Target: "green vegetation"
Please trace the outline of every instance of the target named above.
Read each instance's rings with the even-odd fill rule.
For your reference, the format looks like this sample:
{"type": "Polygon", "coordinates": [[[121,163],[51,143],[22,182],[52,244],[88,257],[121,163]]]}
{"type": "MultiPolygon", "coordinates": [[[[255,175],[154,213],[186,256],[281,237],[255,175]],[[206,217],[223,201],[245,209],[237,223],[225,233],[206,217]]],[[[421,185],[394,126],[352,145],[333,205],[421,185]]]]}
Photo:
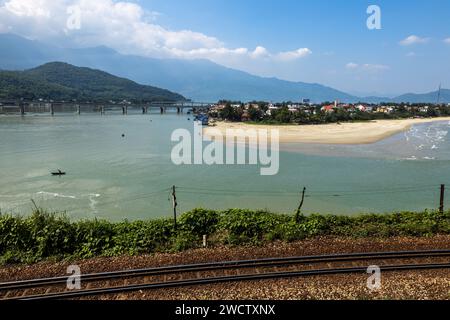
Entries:
{"type": "Polygon", "coordinates": [[[372,214],[355,216],[318,215],[300,216],[297,223],[292,215],[271,213],[264,211],[253,211],[234,209],[221,212],[211,210],[197,209],[186,213],[179,219],[178,230],[174,229],[173,221],[169,219],[115,223],[97,220],[72,222],[63,215],[51,214],[36,210],[30,217],[21,217],[9,215],[0,215],[0,263],[32,263],[50,258],[56,259],[87,258],[98,256],[132,255],[148,253],[178,251],[201,246],[203,235],[208,235],[210,245],[224,244],[229,245],[257,245],[271,241],[292,241],[319,236],[365,237],[418,236],[429,236],[437,234],[450,234],[450,212],[442,214],[435,211],[394,213],[390,214],[372,214]]]}
{"type": "Polygon", "coordinates": [[[260,102],[254,103],[246,109],[242,103],[234,103],[242,106],[234,108],[230,102],[225,103],[225,108],[218,112],[211,112],[210,115],[214,118],[235,122],[239,122],[244,119],[257,124],[303,124],[320,124],[344,122],[355,122],[388,119],[403,119],[415,117],[433,117],[450,116],[450,107],[443,105],[413,104],[414,105],[400,104],[386,104],[386,106],[395,106],[394,111],[390,113],[376,112],[367,112],[352,108],[347,109],[341,108],[334,108],[332,112],[322,111],[322,105],[328,105],[331,103],[325,103],[321,105],[307,107],[294,111],[290,111],[288,107],[289,103],[283,103],[278,106],[278,109],[271,110],[270,114],[267,114],[268,107],[267,103],[260,102]],[[427,111],[423,111],[425,106],[428,106],[427,111]],[[252,105],[258,105],[257,109],[252,105]]]}
{"type": "Polygon", "coordinates": [[[34,69],[23,71],[0,71],[0,99],[7,100],[17,100],[21,99],[30,100],[35,100],[39,99],[61,101],[84,101],[101,102],[116,101],[120,102],[125,100],[136,103],[155,101],[177,101],[186,100],[183,96],[166,90],[150,86],[141,85],[127,79],[117,77],[101,71],[87,68],[76,67],[65,63],[54,62],[46,64],[34,69]]]}

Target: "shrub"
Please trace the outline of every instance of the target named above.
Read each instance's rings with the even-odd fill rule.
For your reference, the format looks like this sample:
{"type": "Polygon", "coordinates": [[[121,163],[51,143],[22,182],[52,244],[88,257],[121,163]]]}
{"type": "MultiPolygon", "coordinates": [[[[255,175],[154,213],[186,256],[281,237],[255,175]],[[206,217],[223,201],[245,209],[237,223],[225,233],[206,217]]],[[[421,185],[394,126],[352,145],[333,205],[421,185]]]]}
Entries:
{"type": "Polygon", "coordinates": [[[33,213],[30,218],[26,219],[31,237],[31,242],[33,242],[35,247],[34,250],[38,258],[47,257],[67,254],[67,253],[71,254],[75,251],[76,245],[75,238],[76,230],[74,226],[65,215],[57,216],[56,215],[38,211],[33,213]]]}
{"type": "Polygon", "coordinates": [[[2,215],[0,218],[0,254],[3,254],[7,251],[15,250],[20,251],[25,251],[34,246],[29,228],[24,219],[20,217],[16,217],[9,215],[2,215]]]}
{"type": "Polygon", "coordinates": [[[196,248],[200,246],[200,242],[197,236],[196,236],[189,232],[182,232],[175,236],[173,243],[171,247],[171,251],[179,252],[180,251],[184,251],[189,249],[196,248]]]}
{"type": "Polygon", "coordinates": [[[233,209],[224,212],[221,218],[220,227],[228,232],[229,237],[229,241],[231,244],[250,243],[256,244],[263,240],[265,234],[273,231],[277,225],[287,220],[285,216],[271,213],[264,211],[253,211],[247,210],[233,209]]]}
{"type": "Polygon", "coordinates": [[[103,254],[105,252],[113,248],[114,226],[108,222],[95,219],[91,221],[83,221],[76,223],[76,237],[77,249],[74,255],[84,258],[88,258],[103,254]]]}
{"type": "Polygon", "coordinates": [[[175,231],[172,219],[161,219],[142,221],[113,223],[100,220],[89,220],[72,222],[64,215],[51,214],[39,210],[26,217],[0,214],[0,263],[32,263],[43,259],[75,257],[88,258],[96,256],[111,256],[184,250],[200,246],[202,234],[208,235],[219,243],[238,245],[243,244],[260,244],[267,241],[293,241],[322,235],[361,237],[424,236],[439,234],[450,234],[450,212],[440,213],[436,211],[412,212],[397,212],[389,214],[373,214],[354,216],[318,215],[304,216],[299,223],[295,222],[292,215],[276,214],[265,211],[257,211],[234,209],[221,212],[202,209],[196,209],[182,215],[179,222],[179,228],[175,231]]]}
{"type": "Polygon", "coordinates": [[[180,219],[181,229],[194,235],[200,237],[204,235],[209,235],[217,231],[218,224],[220,217],[219,213],[217,211],[200,209],[194,209],[194,210],[187,212],[182,215],[180,219]]]}

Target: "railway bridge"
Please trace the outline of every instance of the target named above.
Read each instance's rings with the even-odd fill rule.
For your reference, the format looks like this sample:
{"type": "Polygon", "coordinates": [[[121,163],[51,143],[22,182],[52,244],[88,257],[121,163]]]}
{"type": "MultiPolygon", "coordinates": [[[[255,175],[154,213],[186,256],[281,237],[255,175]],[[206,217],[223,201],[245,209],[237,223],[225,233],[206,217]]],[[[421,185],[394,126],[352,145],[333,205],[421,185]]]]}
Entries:
{"type": "Polygon", "coordinates": [[[0,101],[0,114],[18,114],[25,115],[28,113],[47,113],[51,115],[55,115],[55,113],[72,113],[76,114],[89,113],[97,113],[102,114],[120,112],[125,115],[130,111],[134,110],[146,114],[152,111],[157,111],[163,114],[169,111],[176,111],[178,114],[186,112],[204,112],[209,110],[214,103],[204,102],[181,101],[177,102],[169,101],[157,101],[145,103],[104,103],[51,101],[52,102],[38,101],[0,101]]]}

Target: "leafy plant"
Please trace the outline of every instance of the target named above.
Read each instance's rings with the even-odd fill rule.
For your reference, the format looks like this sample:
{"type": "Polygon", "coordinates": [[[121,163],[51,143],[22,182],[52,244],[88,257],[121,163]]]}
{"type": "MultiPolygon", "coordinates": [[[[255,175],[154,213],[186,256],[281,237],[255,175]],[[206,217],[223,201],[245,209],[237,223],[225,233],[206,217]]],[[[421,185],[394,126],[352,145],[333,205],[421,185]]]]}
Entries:
{"type": "Polygon", "coordinates": [[[351,216],[325,215],[317,215],[303,216],[298,224],[291,215],[277,214],[265,211],[257,211],[233,209],[220,212],[212,210],[195,209],[182,215],[179,222],[179,230],[175,232],[173,221],[168,219],[113,223],[101,220],[87,220],[72,222],[63,214],[54,214],[37,210],[27,217],[8,215],[4,214],[0,215],[0,263],[31,263],[50,258],[59,259],[72,257],[85,258],[101,256],[133,255],[146,253],[179,251],[197,247],[201,244],[201,235],[208,235],[212,242],[231,245],[251,244],[256,245],[269,241],[294,241],[306,238],[326,235],[350,237],[430,236],[437,234],[450,234],[450,212],[440,213],[436,211],[412,212],[396,212],[389,214],[375,214],[351,216]]]}

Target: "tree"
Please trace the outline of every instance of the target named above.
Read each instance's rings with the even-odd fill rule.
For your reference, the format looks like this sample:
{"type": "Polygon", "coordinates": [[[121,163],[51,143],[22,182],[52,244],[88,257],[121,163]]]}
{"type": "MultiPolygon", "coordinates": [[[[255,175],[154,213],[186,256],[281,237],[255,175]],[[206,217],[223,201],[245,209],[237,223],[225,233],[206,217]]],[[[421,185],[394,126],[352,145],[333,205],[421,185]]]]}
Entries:
{"type": "Polygon", "coordinates": [[[263,116],[263,112],[259,109],[255,108],[252,106],[250,106],[248,110],[248,113],[251,121],[256,121],[261,120],[263,116]]]}
{"type": "Polygon", "coordinates": [[[241,119],[242,112],[236,108],[232,107],[230,103],[227,103],[225,107],[220,113],[220,117],[225,120],[232,121],[240,121],[241,119]]]}
{"type": "Polygon", "coordinates": [[[278,122],[283,123],[287,123],[291,122],[291,114],[287,106],[285,106],[280,109],[275,111],[273,115],[274,119],[278,122]]]}

